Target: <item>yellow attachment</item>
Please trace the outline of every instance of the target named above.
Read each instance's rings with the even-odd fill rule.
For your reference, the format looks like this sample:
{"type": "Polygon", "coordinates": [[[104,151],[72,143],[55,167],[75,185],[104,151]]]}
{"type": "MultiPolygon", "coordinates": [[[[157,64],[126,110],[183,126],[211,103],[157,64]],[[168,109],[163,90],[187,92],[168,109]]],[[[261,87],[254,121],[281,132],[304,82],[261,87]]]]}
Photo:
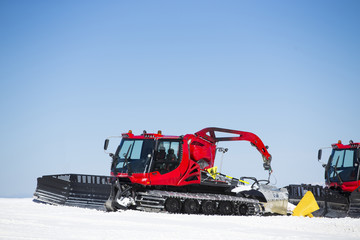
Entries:
{"type": "Polygon", "coordinates": [[[217,167],[211,167],[213,168],[208,168],[207,170],[214,180],[216,177],[217,171],[217,167]]]}
{"type": "Polygon", "coordinates": [[[249,184],[249,182],[242,180],[239,179],[240,182],[247,184],[249,184]]]}
{"type": "MultiPolygon", "coordinates": [[[[250,183],[239,179],[239,181],[244,183],[248,184],[250,183]]],[[[225,177],[230,178],[228,179],[233,179],[233,177],[229,176],[226,175],[225,177]]]]}
{"type": "MultiPolygon", "coordinates": [[[[217,174],[219,174],[217,171],[217,167],[215,166],[216,167],[208,168],[207,170],[212,177],[214,179],[215,179],[217,174]]],[[[230,179],[233,179],[233,177],[225,175],[221,175],[224,176],[230,179]]],[[[239,179],[239,181],[244,183],[248,184],[250,183],[239,179]]]]}
{"type": "Polygon", "coordinates": [[[293,211],[293,216],[304,216],[313,217],[312,212],[313,212],[319,209],[319,207],[316,201],[314,196],[311,191],[307,191],[303,198],[300,201],[296,207],[293,211]]]}

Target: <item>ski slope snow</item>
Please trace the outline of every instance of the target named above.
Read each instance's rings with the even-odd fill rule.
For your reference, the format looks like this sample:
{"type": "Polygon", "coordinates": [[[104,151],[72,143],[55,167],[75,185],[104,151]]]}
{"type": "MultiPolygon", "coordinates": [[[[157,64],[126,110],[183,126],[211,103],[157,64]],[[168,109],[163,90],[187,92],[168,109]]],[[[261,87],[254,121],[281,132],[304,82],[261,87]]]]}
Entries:
{"type": "Polygon", "coordinates": [[[152,213],[136,211],[113,212],[109,213],[95,210],[61,206],[54,206],[36,203],[30,199],[0,198],[0,239],[134,239],[138,240],[149,239],[233,239],[322,239],[326,240],[339,239],[360,239],[360,219],[345,218],[341,219],[311,218],[284,216],[261,217],[257,216],[246,217],[240,216],[216,216],[152,213]]]}

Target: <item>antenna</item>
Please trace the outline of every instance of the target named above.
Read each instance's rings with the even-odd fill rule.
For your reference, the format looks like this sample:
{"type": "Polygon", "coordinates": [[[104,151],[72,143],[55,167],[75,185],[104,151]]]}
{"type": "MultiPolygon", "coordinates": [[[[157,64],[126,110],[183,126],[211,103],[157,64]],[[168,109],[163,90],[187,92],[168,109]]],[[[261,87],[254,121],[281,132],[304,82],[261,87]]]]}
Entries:
{"type": "Polygon", "coordinates": [[[223,152],[222,153],[220,164],[220,168],[219,171],[221,174],[222,170],[222,166],[224,154],[228,151],[228,148],[225,148],[219,147],[215,149],[219,151],[219,152],[223,152]]]}

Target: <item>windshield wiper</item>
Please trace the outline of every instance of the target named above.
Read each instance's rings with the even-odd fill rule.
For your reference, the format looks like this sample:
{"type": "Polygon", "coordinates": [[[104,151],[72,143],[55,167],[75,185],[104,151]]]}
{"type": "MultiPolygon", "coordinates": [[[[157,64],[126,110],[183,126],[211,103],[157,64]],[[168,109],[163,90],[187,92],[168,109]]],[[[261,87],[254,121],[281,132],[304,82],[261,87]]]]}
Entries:
{"type": "Polygon", "coordinates": [[[334,166],[334,171],[336,174],[337,178],[338,178],[341,185],[343,184],[343,182],[338,172],[337,171],[337,167],[339,159],[340,156],[338,156],[335,167],[334,166]]]}
{"type": "MultiPolygon", "coordinates": [[[[132,173],[131,169],[128,159],[128,157],[130,150],[132,146],[132,145],[131,143],[127,151],[127,152],[124,157],[125,157],[124,162],[125,164],[126,162],[126,166],[128,170],[128,175],[131,176],[131,171],[132,173]]],[[[123,164],[123,168],[125,167],[123,164]]]]}

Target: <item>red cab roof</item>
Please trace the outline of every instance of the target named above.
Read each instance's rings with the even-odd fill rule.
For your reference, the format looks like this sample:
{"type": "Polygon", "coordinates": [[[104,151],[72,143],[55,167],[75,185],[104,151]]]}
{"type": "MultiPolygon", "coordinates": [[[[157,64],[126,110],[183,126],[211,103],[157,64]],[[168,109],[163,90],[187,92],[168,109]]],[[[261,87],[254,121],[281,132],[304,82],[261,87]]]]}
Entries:
{"type": "Polygon", "coordinates": [[[355,143],[351,141],[350,142],[349,144],[345,145],[343,145],[341,141],[337,141],[339,142],[335,144],[332,144],[332,148],[335,149],[353,149],[360,148],[360,143],[355,143]]]}

